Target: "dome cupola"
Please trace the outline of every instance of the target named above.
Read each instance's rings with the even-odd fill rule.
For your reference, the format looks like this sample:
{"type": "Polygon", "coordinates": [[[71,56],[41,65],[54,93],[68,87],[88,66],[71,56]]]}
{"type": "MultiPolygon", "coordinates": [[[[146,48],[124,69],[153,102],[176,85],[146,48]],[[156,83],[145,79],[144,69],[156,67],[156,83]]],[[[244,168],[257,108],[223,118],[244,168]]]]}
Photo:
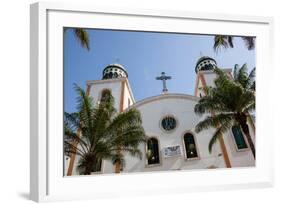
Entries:
{"type": "Polygon", "coordinates": [[[202,71],[211,70],[217,67],[217,65],[216,61],[212,58],[207,56],[202,56],[204,57],[199,58],[196,64],[195,68],[195,72],[198,73],[198,71],[202,71]]]}
{"type": "Polygon", "coordinates": [[[128,77],[127,71],[125,69],[122,65],[118,64],[111,64],[107,66],[106,66],[103,71],[103,75],[102,79],[110,79],[119,78],[128,77]]]}

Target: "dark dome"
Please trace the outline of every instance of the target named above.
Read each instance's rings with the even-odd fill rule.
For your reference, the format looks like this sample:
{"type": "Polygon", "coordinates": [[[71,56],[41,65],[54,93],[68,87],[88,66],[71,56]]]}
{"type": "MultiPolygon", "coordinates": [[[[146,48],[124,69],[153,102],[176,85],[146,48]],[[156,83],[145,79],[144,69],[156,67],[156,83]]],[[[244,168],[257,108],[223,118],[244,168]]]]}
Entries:
{"type": "Polygon", "coordinates": [[[212,58],[207,56],[202,56],[204,57],[199,58],[196,64],[195,68],[195,72],[198,73],[198,71],[212,70],[213,69],[217,67],[217,65],[216,61],[212,58]]]}
{"type": "Polygon", "coordinates": [[[127,71],[125,69],[122,65],[118,64],[111,64],[107,66],[106,66],[103,71],[103,75],[102,79],[112,79],[117,78],[128,77],[127,71]]]}

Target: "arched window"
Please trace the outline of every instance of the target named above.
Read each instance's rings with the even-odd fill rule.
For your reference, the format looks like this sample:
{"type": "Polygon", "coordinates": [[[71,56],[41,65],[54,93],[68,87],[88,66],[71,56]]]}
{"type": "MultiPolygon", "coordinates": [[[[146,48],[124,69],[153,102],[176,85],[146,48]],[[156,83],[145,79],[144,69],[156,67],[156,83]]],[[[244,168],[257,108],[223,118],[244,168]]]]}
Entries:
{"type": "Polygon", "coordinates": [[[158,164],[160,163],[159,154],[159,144],[157,139],[155,138],[149,138],[147,141],[147,161],[148,165],[158,164]]]}
{"type": "Polygon", "coordinates": [[[187,159],[198,158],[198,154],[196,145],[194,137],[191,133],[186,133],[184,136],[184,142],[186,157],[187,159]]]}
{"type": "Polygon", "coordinates": [[[248,146],[244,138],[244,136],[240,128],[241,127],[236,125],[232,127],[232,133],[238,150],[249,148],[248,147],[248,146]]]}
{"type": "Polygon", "coordinates": [[[111,95],[111,91],[107,89],[106,89],[102,91],[101,96],[100,102],[101,100],[101,102],[105,102],[109,100],[111,95]]]}

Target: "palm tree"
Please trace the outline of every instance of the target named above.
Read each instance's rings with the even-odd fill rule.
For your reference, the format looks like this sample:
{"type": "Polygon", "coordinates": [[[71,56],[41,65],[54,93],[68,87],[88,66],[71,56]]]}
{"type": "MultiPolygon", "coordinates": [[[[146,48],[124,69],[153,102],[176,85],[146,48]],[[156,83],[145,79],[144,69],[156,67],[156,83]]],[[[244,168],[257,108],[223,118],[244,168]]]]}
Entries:
{"type": "Polygon", "coordinates": [[[213,70],[218,76],[214,82],[216,87],[208,87],[204,88],[206,92],[206,96],[202,97],[199,101],[195,106],[194,111],[199,115],[208,114],[206,118],[198,123],[195,128],[195,132],[199,132],[205,129],[212,128],[216,129],[209,143],[209,152],[211,152],[214,144],[222,135],[224,133],[230,130],[234,126],[239,126],[242,130],[246,137],[251,150],[255,159],[255,147],[250,135],[249,128],[247,122],[248,118],[251,116],[248,114],[255,110],[255,94],[253,89],[246,89],[252,86],[254,82],[251,75],[246,79],[251,79],[252,84],[248,81],[244,84],[240,84],[247,81],[242,80],[242,73],[241,69],[235,71],[234,80],[231,80],[227,74],[217,68],[213,70]]]}
{"type": "Polygon", "coordinates": [[[233,74],[234,81],[240,84],[244,89],[248,89],[254,91],[255,91],[255,74],[256,68],[253,68],[251,72],[248,74],[247,64],[246,63],[241,66],[240,68],[238,64],[235,64],[233,74]]]}
{"type": "Polygon", "coordinates": [[[225,48],[225,49],[230,47],[233,48],[233,38],[232,36],[220,35],[216,35],[214,38],[214,45],[213,47],[215,51],[216,49],[216,51],[220,48],[222,47],[225,48]]]}
{"type": "MultiPolygon", "coordinates": [[[[216,35],[214,38],[214,43],[213,47],[216,52],[220,49],[222,48],[226,49],[228,48],[232,48],[234,47],[233,40],[234,37],[233,36],[221,35],[216,35]]],[[[241,37],[245,43],[245,47],[246,46],[248,50],[253,50],[255,47],[255,37],[248,37],[245,36],[241,37]]]]}
{"type": "MultiPolygon", "coordinates": [[[[72,29],[71,30],[74,34],[76,38],[79,42],[82,47],[88,49],[86,50],[90,50],[90,41],[88,32],[84,29],[80,28],[70,28],[72,29]]],[[[69,28],[65,28],[64,30],[64,34],[67,30],[71,29],[69,28]]]]}
{"type": "Polygon", "coordinates": [[[114,164],[124,162],[124,153],[128,153],[141,159],[142,157],[142,153],[138,148],[141,143],[145,143],[146,140],[140,113],[134,109],[130,109],[124,112],[117,114],[114,105],[114,100],[111,94],[105,99],[101,101],[98,106],[94,107],[92,99],[90,96],[86,95],[85,91],[76,85],[75,84],[75,89],[78,94],[77,101],[77,108],[78,112],[70,113],[65,112],[64,117],[64,146],[65,154],[77,154],[80,158],[78,168],[80,174],[89,174],[92,172],[97,170],[102,159],[111,159],[114,164]],[[75,131],[80,130],[80,137],[75,131]]]}

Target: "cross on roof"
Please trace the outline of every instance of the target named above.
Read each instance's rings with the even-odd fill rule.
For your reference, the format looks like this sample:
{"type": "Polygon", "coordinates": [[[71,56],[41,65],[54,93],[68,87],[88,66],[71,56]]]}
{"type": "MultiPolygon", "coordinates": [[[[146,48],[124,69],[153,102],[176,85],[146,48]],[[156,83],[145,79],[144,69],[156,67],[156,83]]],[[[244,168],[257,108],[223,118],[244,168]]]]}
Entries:
{"type": "Polygon", "coordinates": [[[115,59],[115,63],[120,63],[120,58],[116,57],[115,59]]]}
{"type": "Polygon", "coordinates": [[[166,76],[164,71],[163,73],[162,71],[161,76],[157,77],[156,76],[156,80],[162,80],[163,84],[163,91],[162,89],[163,93],[169,92],[168,91],[166,84],[166,80],[170,80],[171,78],[171,76],[166,76]]]}

